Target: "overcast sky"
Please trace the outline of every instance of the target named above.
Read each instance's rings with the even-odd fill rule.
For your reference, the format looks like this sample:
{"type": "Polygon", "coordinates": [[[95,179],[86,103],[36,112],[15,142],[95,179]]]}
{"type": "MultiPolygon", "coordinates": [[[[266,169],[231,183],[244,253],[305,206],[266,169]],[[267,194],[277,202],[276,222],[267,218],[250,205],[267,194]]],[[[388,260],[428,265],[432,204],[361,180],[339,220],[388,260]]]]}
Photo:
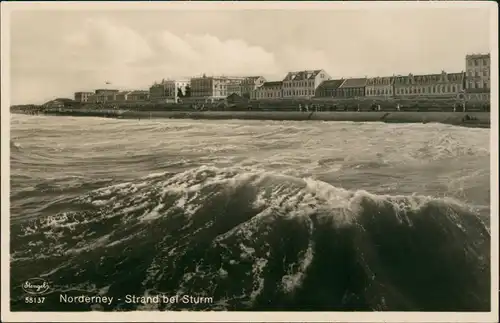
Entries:
{"type": "Polygon", "coordinates": [[[11,103],[41,103],[56,97],[73,97],[73,92],[106,87],[105,82],[110,81],[115,88],[132,89],[148,89],[155,79],[178,78],[201,74],[250,75],[263,75],[270,80],[281,80],[289,70],[324,69],[333,77],[378,76],[414,73],[458,72],[464,70],[466,53],[490,51],[490,9],[451,8],[407,8],[391,9],[385,8],[301,11],[294,10],[188,11],[18,11],[11,14],[11,103]]]}

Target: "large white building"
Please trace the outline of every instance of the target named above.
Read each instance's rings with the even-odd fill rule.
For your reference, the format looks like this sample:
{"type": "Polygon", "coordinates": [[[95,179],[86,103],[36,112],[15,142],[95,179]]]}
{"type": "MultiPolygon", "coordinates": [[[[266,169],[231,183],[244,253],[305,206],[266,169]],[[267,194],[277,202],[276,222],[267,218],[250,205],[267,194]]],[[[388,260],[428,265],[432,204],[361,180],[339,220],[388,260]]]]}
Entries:
{"type": "Polygon", "coordinates": [[[239,85],[244,78],[240,77],[216,76],[207,76],[203,75],[202,77],[191,78],[190,84],[191,90],[191,99],[196,100],[211,101],[224,99],[232,93],[228,92],[231,90],[242,91],[236,89],[239,89],[239,85]]]}
{"type": "Polygon", "coordinates": [[[281,99],[283,96],[283,82],[279,81],[275,81],[277,82],[264,82],[262,86],[259,87],[252,92],[251,91],[251,96],[250,98],[255,100],[266,99],[281,99]]]}
{"type": "Polygon", "coordinates": [[[251,97],[253,92],[258,88],[263,85],[266,80],[263,76],[249,76],[251,77],[247,77],[242,81],[241,86],[241,95],[244,96],[251,97]]]}
{"type": "Polygon", "coordinates": [[[185,80],[163,80],[159,83],[156,83],[151,86],[149,90],[149,101],[157,103],[163,102],[172,103],[177,103],[179,100],[179,94],[185,95],[187,86],[189,85],[189,81],[185,80]]]}
{"type": "Polygon", "coordinates": [[[310,70],[294,72],[289,72],[286,76],[283,81],[283,98],[292,98],[296,97],[305,98],[310,98],[315,96],[315,92],[318,87],[322,82],[326,80],[330,80],[331,78],[325,71],[321,69],[322,70],[310,70]]]}
{"type": "Polygon", "coordinates": [[[490,89],[490,71],[491,65],[490,58],[490,54],[475,54],[471,55],[466,55],[466,79],[467,77],[466,88],[467,90],[472,89],[480,89],[485,92],[488,92],[490,89]]]}
{"type": "Polygon", "coordinates": [[[366,85],[365,94],[368,97],[392,97],[394,93],[394,77],[376,77],[374,78],[368,78],[366,85]]]}

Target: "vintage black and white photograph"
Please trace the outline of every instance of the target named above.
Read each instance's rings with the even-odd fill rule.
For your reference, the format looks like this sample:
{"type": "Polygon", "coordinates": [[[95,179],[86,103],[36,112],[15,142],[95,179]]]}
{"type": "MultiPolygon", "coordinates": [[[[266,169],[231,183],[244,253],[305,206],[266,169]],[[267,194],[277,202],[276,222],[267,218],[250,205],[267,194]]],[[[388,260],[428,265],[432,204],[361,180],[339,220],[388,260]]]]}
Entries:
{"type": "Polygon", "coordinates": [[[288,313],[287,322],[306,321],[307,312],[324,312],[317,320],[350,320],[345,313],[405,312],[403,321],[421,312],[468,312],[471,322],[494,322],[498,316],[498,55],[497,7],[491,2],[380,2],[372,3],[194,3],[65,3],[2,3],[2,205],[2,286],[2,304],[12,317],[24,313],[34,320],[46,312],[78,312],[82,323],[95,315],[118,315],[122,321],[157,311],[206,312],[206,319],[220,312],[248,312],[248,319],[258,312],[288,313]]]}

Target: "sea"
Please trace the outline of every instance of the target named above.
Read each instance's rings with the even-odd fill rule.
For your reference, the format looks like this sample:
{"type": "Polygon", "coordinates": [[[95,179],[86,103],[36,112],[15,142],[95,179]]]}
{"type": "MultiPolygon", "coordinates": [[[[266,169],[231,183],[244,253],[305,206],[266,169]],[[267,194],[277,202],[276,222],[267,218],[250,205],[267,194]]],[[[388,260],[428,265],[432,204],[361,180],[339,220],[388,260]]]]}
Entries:
{"type": "Polygon", "coordinates": [[[270,311],[490,311],[490,129],[467,128],[440,124],[398,124],[306,121],[177,120],[167,119],[122,120],[102,118],[11,115],[10,148],[10,207],[11,311],[129,311],[133,310],[270,311]],[[51,288],[34,298],[26,292],[25,281],[45,281],[51,288]],[[60,297],[102,296],[113,297],[113,303],[62,301],[60,297]]]}

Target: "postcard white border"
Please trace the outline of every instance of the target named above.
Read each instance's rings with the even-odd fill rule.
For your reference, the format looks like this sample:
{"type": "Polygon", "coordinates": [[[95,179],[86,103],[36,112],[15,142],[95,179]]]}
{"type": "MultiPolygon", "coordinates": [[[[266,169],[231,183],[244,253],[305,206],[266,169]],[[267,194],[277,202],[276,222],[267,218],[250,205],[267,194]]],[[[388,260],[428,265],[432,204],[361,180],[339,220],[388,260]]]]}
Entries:
{"type": "Polygon", "coordinates": [[[264,322],[303,322],[307,321],[322,322],[498,322],[498,174],[498,92],[492,89],[498,89],[498,10],[496,2],[486,1],[448,1],[426,2],[405,1],[385,2],[253,2],[159,2],[117,2],[96,1],[92,2],[1,2],[1,51],[1,144],[1,183],[2,209],[1,224],[2,229],[1,240],[2,253],[1,258],[1,313],[3,322],[169,322],[216,322],[249,322],[253,321],[264,322]],[[491,15],[490,43],[491,65],[491,211],[491,279],[492,283],[491,298],[491,311],[478,313],[444,312],[273,312],[115,312],[110,313],[94,312],[71,313],[59,312],[10,312],[9,302],[10,298],[10,257],[9,253],[10,247],[9,233],[10,229],[10,111],[9,107],[10,81],[10,14],[18,10],[90,10],[94,11],[131,10],[215,10],[268,9],[307,10],[363,9],[378,10],[412,7],[419,8],[425,7],[432,8],[489,8],[491,15]]]}

